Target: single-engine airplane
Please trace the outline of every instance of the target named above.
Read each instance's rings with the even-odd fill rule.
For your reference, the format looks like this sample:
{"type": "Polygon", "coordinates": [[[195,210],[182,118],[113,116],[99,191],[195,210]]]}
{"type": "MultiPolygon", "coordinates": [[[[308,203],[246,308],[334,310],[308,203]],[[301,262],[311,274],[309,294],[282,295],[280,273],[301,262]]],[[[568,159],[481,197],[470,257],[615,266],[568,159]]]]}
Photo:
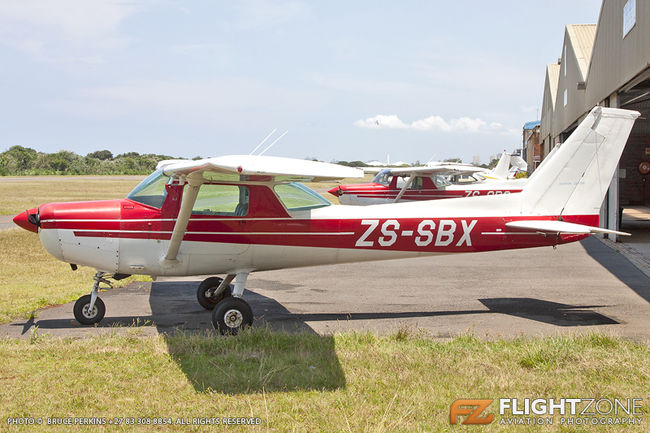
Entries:
{"type": "Polygon", "coordinates": [[[488,195],[508,194],[521,192],[526,179],[512,180],[506,180],[511,155],[504,153],[495,170],[488,172],[482,168],[465,164],[441,163],[424,167],[409,167],[387,168],[379,172],[370,183],[352,184],[344,184],[332,188],[327,192],[338,197],[341,204],[348,205],[364,205],[394,203],[402,201],[414,201],[431,200],[488,195]],[[466,176],[472,181],[453,184],[447,180],[446,176],[466,176]]]}
{"type": "Polygon", "coordinates": [[[99,283],[130,274],[161,275],[226,275],[225,279],[209,277],[198,286],[197,299],[204,308],[213,310],[211,323],[223,334],[233,334],[253,323],[253,311],[242,298],[249,273],[281,268],[432,255],[549,246],[577,241],[595,233],[622,233],[597,227],[600,207],[638,112],[599,107],[592,110],[568,139],[526,184],[522,193],[369,206],[334,206],[295,179],[321,180],[361,175],[355,169],[314,162],[262,156],[227,156],[202,160],[161,163],[159,169],[139,184],[125,199],[89,202],[49,203],[19,214],[13,219],[19,226],[38,233],[47,252],[72,266],[83,265],[98,269],[91,293],[78,299],[74,307],[75,318],[84,325],[100,322],[106,310],[98,294],[99,283]]]}

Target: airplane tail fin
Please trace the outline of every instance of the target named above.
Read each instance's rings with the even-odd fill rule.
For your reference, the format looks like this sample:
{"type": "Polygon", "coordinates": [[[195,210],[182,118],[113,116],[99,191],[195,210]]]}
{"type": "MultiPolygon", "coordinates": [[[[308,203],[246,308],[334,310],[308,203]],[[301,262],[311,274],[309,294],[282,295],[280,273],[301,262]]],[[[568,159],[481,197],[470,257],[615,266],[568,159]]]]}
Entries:
{"type": "Polygon", "coordinates": [[[501,156],[499,161],[491,173],[493,176],[502,179],[506,179],[508,174],[509,167],[510,161],[510,157],[505,150],[501,156]]]}
{"type": "Polygon", "coordinates": [[[512,168],[512,170],[519,171],[527,171],[528,169],[528,165],[526,161],[524,159],[517,155],[511,155],[510,160],[510,164],[512,168]]]}
{"type": "Polygon", "coordinates": [[[567,140],[554,152],[553,156],[537,169],[521,193],[523,213],[545,215],[592,215],[599,214],[600,208],[635,120],[641,114],[635,111],[601,107],[595,107],[579,125],[567,140]]]}

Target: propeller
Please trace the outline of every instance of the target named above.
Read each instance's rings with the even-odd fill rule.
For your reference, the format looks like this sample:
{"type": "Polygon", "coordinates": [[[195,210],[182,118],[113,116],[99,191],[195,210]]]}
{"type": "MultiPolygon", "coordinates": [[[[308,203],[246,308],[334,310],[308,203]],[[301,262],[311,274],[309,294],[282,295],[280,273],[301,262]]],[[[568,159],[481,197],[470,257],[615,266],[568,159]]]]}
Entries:
{"type": "Polygon", "coordinates": [[[38,227],[42,226],[41,225],[40,216],[40,208],[38,208],[36,214],[31,214],[27,213],[29,211],[26,211],[27,214],[27,220],[31,223],[38,227]]]}

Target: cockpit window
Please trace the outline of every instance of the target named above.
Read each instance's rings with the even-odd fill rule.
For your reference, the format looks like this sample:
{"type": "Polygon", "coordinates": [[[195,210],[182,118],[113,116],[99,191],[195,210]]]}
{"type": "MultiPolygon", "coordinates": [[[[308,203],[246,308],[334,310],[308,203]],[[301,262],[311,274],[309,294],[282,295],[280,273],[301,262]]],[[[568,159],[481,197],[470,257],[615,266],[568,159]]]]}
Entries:
{"type": "Polygon", "coordinates": [[[382,170],[374,177],[373,182],[387,186],[389,185],[391,177],[390,174],[390,170],[382,170]]]}
{"type": "Polygon", "coordinates": [[[164,175],[162,171],[158,170],[153,173],[146,178],[131,191],[127,196],[128,199],[147,205],[157,208],[161,208],[167,194],[165,186],[170,180],[169,176],[164,175]]]}
{"type": "Polygon", "coordinates": [[[411,181],[410,182],[409,189],[414,190],[421,190],[423,186],[423,182],[422,177],[418,176],[413,176],[411,181]]]}
{"type": "Polygon", "coordinates": [[[297,182],[286,184],[278,184],[274,186],[274,191],[287,210],[305,210],[323,207],[331,205],[331,203],[315,192],[302,184],[297,182]]]}
{"type": "Polygon", "coordinates": [[[452,184],[443,176],[439,175],[435,175],[431,177],[435,185],[438,189],[444,188],[452,184]]]}

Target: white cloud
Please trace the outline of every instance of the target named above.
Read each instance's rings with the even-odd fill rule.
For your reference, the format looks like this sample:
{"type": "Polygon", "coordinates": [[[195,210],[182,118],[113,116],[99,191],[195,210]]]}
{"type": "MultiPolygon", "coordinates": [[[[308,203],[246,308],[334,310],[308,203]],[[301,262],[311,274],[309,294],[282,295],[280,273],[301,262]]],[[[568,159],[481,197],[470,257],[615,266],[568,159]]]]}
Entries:
{"type": "Polygon", "coordinates": [[[408,124],[404,122],[396,115],[378,115],[370,118],[355,121],[353,125],[361,128],[380,129],[412,129],[422,131],[437,131],[449,133],[452,132],[489,134],[494,133],[509,135],[515,135],[519,133],[516,129],[506,127],[500,123],[496,122],[488,122],[482,119],[478,118],[461,117],[447,121],[440,116],[435,115],[422,119],[416,120],[408,124]]]}

